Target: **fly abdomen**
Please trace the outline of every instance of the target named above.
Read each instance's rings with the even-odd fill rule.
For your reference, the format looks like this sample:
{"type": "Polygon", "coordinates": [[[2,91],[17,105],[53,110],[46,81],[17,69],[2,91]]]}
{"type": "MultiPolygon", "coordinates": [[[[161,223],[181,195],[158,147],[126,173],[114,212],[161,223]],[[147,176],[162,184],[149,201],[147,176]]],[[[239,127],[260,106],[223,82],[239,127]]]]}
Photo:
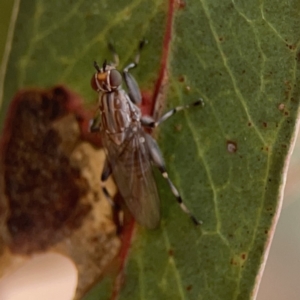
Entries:
{"type": "Polygon", "coordinates": [[[150,167],[149,160],[150,159],[149,154],[146,148],[145,142],[145,138],[139,132],[135,134],[135,135],[126,146],[123,152],[119,157],[120,161],[128,172],[134,172],[135,176],[140,177],[144,176],[150,167]]]}

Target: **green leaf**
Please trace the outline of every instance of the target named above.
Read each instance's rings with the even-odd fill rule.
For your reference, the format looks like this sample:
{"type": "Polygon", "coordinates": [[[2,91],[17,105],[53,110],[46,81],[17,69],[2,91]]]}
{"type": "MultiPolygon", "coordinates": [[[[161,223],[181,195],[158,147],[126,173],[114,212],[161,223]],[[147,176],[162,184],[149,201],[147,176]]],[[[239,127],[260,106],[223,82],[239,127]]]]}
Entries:
{"type": "MultiPolygon", "coordinates": [[[[15,24],[15,33],[4,80],[5,80],[1,108],[0,120],[3,120],[10,101],[17,90],[29,86],[49,87],[55,84],[64,83],[81,95],[89,102],[95,103],[97,97],[90,86],[90,80],[94,72],[93,61],[98,59],[100,63],[106,59],[111,60],[112,56],[107,47],[108,42],[113,42],[121,58],[120,69],[133,59],[139,41],[145,37],[151,41],[143,53],[143,60],[135,74],[144,88],[152,88],[157,75],[156,71],[159,66],[164,25],[167,12],[167,5],[160,0],[145,4],[140,2],[120,1],[113,3],[109,1],[100,1],[96,2],[80,0],[76,1],[59,1],[51,2],[35,0],[29,3],[16,1],[17,6],[19,2],[17,19],[15,24]]],[[[1,121],[1,130],[3,121],[1,121]]]]}
{"type": "Polygon", "coordinates": [[[7,36],[8,32],[10,18],[13,5],[13,2],[11,1],[2,1],[0,4],[0,17],[1,21],[0,26],[0,59],[2,59],[4,53],[6,41],[7,36]]]}
{"type": "MultiPolygon", "coordinates": [[[[79,93],[90,103],[97,98],[89,86],[90,77],[93,72],[92,61],[111,57],[106,47],[107,41],[113,40],[121,59],[121,68],[133,58],[139,40],[145,37],[150,41],[141,57],[141,63],[133,73],[143,90],[158,94],[165,81],[169,84],[167,92],[163,89],[163,101],[168,108],[192,102],[202,96],[206,106],[179,113],[160,126],[158,140],[163,152],[170,177],[178,188],[187,206],[204,224],[196,228],[177,204],[166,182],[156,173],[162,202],[162,220],[160,228],[152,231],[138,226],[132,244],[124,271],[125,275],[121,290],[108,279],[103,283],[108,292],[100,297],[107,300],[116,290],[119,299],[249,299],[255,296],[260,278],[259,271],[265,259],[279,214],[284,176],[293,137],[299,104],[299,19],[300,5],[298,1],[187,1],[179,5],[172,1],[82,1],[68,2],[21,1],[5,79],[3,102],[0,115],[1,127],[10,100],[18,89],[29,86],[48,86],[60,83],[66,84],[79,93]],[[166,58],[169,70],[162,68],[166,58]],[[172,41],[168,45],[168,33],[172,41]]],[[[97,292],[85,299],[99,299],[97,292]]]]}

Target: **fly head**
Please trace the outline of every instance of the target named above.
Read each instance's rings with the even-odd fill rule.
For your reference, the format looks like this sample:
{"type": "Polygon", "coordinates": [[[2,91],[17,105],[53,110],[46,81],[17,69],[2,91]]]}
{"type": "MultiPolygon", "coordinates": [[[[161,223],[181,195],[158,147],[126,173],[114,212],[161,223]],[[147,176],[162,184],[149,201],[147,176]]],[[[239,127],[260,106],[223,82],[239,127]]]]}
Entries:
{"type": "Polygon", "coordinates": [[[98,64],[94,61],[94,66],[97,72],[94,74],[91,80],[91,84],[92,88],[98,92],[111,92],[119,88],[122,83],[122,76],[120,72],[113,66],[109,64],[107,64],[106,59],[103,64],[102,68],[100,68],[98,64]]]}

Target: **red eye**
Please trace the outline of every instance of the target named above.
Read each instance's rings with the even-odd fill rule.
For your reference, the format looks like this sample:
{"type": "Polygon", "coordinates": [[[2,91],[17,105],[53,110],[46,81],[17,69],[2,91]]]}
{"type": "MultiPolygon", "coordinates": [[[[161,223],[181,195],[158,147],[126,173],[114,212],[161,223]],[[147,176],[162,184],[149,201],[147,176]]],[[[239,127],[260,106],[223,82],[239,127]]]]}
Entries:
{"type": "Polygon", "coordinates": [[[110,80],[110,85],[113,87],[117,87],[121,85],[122,83],[122,77],[119,71],[118,71],[114,69],[112,70],[111,71],[109,76],[110,80]]]}
{"type": "Polygon", "coordinates": [[[95,74],[94,74],[91,79],[91,84],[92,90],[93,88],[96,92],[98,89],[98,87],[96,81],[97,80],[95,76],[95,74]]]}

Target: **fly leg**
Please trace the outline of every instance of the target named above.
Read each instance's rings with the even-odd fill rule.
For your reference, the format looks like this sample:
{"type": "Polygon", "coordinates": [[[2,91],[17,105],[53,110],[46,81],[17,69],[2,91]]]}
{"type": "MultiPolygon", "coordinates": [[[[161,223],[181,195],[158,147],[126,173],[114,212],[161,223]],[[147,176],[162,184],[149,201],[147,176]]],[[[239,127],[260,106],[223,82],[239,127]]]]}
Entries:
{"type": "Polygon", "coordinates": [[[191,218],[195,225],[199,225],[203,222],[199,220],[192,214],[184,203],[180,194],[175,186],[170,179],[167,172],[164,161],[163,157],[157,144],[155,140],[148,134],[146,134],[146,143],[147,143],[151,158],[151,160],[156,167],[158,168],[162,175],[167,181],[174,196],[175,196],[178,203],[183,211],[184,212],[191,218]]]}
{"type": "Polygon", "coordinates": [[[109,43],[108,46],[109,49],[113,55],[114,63],[113,61],[113,66],[116,67],[118,66],[119,62],[119,57],[112,43],[109,43]]]}
{"type": "MultiPolygon", "coordinates": [[[[107,159],[106,158],[103,170],[101,176],[101,182],[102,190],[109,203],[113,206],[115,206],[114,202],[113,202],[112,198],[106,188],[103,184],[108,178],[111,174],[112,172],[110,164],[109,164],[107,159]]],[[[100,116],[98,113],[94,118],[90,120],[89,129],[89,131],[93,133],[95,132],[99,132],[100,130],[100,116]]]]}
{"type": "Polygon", "coordinates": [[[124,222],[124,217],[123,212],[121,208],[118,203],[114,201],[112,197],[104,185],[104,184],[108,178],[112,173],[112,168],[107,159],[106,158],[105,162],[101,176],[101,182],[102,190],[106,198],[112,207],[113,209],[113,218],[115,223],[117,227],[117,233],[120,233],[122,227],[124,222]]]}
{"type": "Polygon", "coordinates": [[[140,58],[140,53],[142,49],[147,42],[146,40],[142,40],[139,44],[138,50],[136,55],[134,61],[128,65],[123,69],[123,77],[126,85],[128,89],[128,94],[130,98],[130,99],[133,103],[138,105],[140,104],[142,99],[139,87],[135,79],[129,72],[129,70],[134,68],[138,65],[140,58]]]}
{"type": "Polygon", "coordinates": [[[95,133],[93,132],[99,132],[100,130],[100,121],[101,123],[100,113],[98,112],[95,116],[94,118],[89,121],[89,132],[95,133]]]}
{"type": "Polygon", "coordinates": [[[102,190],[109,203],[110,203],[114,208],[115,204],[111,196],[108,191],[104,185],[105,182],[112,173],[112,169],[107,159],[106,158],[105,162],[101,176],[101,182],[102,190]]]}
{"type": "Polygon", "coordinates": [[[192,107],[199,106],[199,105],[204,106],[204,102],[201,98],[196,101],[190,104],[185,105],[181,106],[178,106],[172,109],[166,113],[159,119],[156,121],[150,116],[143,116],[141,119],[141,124],[145,127],[151,128],[155,128],[161,124],[163,122],[178,112],[192,107]]]}

